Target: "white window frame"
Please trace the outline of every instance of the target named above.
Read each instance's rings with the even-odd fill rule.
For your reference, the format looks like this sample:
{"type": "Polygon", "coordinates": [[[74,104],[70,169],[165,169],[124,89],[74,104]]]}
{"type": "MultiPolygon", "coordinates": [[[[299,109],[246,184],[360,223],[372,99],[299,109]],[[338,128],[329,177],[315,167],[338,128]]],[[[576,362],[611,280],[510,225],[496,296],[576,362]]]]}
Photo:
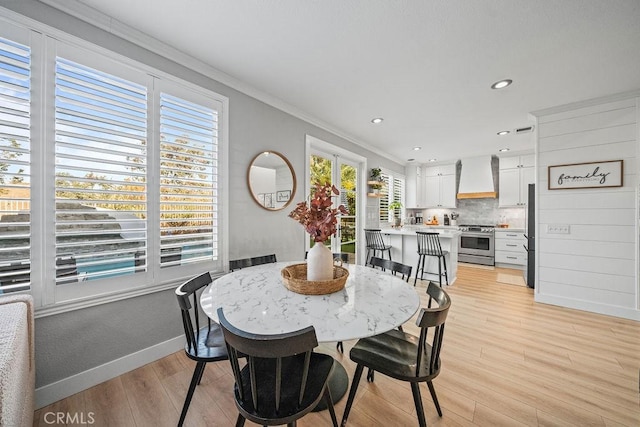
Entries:
{"type": "Polygon", "coordinates": [[[229,186],[228,155],[229,98],[75,37],[12,13],[7,13],[13,17],[0,16],[0,35],[11,40],[12,33],[29,32],[32,57],[31,187],[31,292],[36,304],[36,315],[40,317],[132,297],[171,288],[197,273],[209,271],[214,275],[222,274],[228,262],[228,190],[229,186]],[[130,78],[122,72],[127,69],[137,83],[141,75],[148,85],[148,145],[155,147],[149,152],[148,167],[148,245],[151,255],[159,246],[159,236],[155,235],[159,217],[158,176],[154,172],[158,167],[157,132],[159,90],[164,86],[166,93],[215,108],[218,114],[218,257],[217,261],[161,269],[150,256],[147,272],[93,281],[55,286],[55,226],[54,222],[55,200],[55,161],[54,144],[44,142],[51,141],[55,133],[54,110],[55,58],[57,54],[67,59],[125,78],[130,78]],[[39,259],[49,262],[35,262],[39,259]]]}

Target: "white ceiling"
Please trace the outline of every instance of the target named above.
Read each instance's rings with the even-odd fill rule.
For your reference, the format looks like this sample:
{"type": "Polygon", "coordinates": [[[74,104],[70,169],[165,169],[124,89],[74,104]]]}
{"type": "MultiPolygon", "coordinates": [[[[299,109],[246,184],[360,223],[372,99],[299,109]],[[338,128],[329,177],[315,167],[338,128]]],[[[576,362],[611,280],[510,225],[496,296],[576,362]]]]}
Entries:
{"type": "Polygon", "coordinates": [[[84,4],[179,50],[335,128],[351,139],[404,162],[411,157],[422,163],[433,157],[441,160],[495,153],[504,146],[514,151],[533,149],[532,133],[498,137],[496,133],[533,124],[528,112],[640,88],[640,0],[315,0],[79,0],[84,4]],[[515,83],[502,91],[490,90],[490,84],[508,77],[515,83]],[[385,122],[375,126],[370,119],[383,116],[385,122]],[[413,151],[413,146],[422,146],[422,151],[413,151]]]}

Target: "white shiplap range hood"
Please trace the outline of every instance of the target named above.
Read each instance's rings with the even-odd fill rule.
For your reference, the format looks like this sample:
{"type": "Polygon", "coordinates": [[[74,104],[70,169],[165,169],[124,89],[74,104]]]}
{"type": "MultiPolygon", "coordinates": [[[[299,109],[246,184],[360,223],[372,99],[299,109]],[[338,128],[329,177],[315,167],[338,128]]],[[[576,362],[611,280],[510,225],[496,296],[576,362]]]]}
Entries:
{"type": "Polygon", "coordinates": [[[494,183],[492,167],[492,156],[481,156],[477,157],[465,158],[461,159],[461,172],[457,199],[485,198],[496,198],[497,194],[494,187],[494,183]]]}

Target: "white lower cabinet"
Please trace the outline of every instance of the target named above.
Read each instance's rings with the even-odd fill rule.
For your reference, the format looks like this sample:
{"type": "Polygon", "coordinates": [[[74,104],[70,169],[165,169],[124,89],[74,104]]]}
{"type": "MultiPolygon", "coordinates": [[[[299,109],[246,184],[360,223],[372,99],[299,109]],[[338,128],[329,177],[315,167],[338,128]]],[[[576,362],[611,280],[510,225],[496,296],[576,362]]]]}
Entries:
{"type": "Polygon", "coordinates": [[[522,268],[526,266],[527,254],[525,247],[527,242],[523,231],[504,230],[496,229],[495,232],[495,264],[511,264],[515,268],[522,268]]]}

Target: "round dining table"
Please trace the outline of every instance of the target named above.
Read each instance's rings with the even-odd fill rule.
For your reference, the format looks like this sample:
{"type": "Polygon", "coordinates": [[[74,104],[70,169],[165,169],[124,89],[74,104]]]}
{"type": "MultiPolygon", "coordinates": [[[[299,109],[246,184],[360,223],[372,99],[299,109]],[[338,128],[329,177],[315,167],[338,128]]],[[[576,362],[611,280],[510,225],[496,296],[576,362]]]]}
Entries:
{"type": "MultiPolygon", "coordinates": [[[[420,298],[413,286],[388,272],[357,265],[344,265],[350,272],[344,289],[328,295],[302,295],[287,289],[281,276],[281,269],[295,262],[280,262],[240,269],[218,278],[205,288],[201,296],[201,306],[206,315],[218,322],[217,309],[221,306],[229,322],[239,329],[256,334],[276,334],[292,332],[310,326],[314,327],[318,342],[330,342],[343,341],[371,336],[393,329],[409,320],[419,308],[420,298]]],[[[337,402],[345,393],[348,386],[348,378],[343,366],[336,361],[330,388],[333,399],[337,402]]]]}

